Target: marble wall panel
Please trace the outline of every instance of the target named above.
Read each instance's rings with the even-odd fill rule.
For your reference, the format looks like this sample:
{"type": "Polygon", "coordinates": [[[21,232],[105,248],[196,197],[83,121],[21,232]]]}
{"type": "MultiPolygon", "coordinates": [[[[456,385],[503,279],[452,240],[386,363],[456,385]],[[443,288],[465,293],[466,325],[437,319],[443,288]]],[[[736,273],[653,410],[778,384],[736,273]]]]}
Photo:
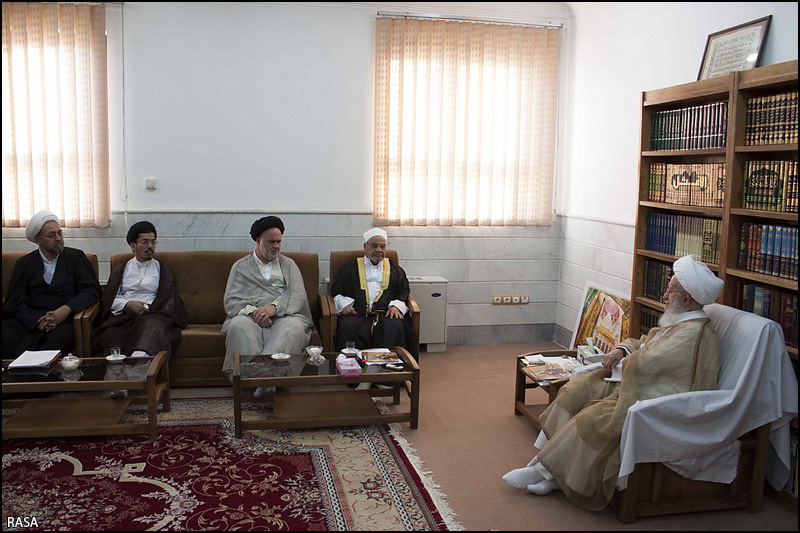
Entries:
{"type": "MultiPolygon", "coordinates": [[[[552,339],[556,317],[561,256],[561,220],[557,217],[551,227],[388,227],[390,246],[397,250],[407,275],[437,275],[448,279],[448,304],[447,309],[449,342],[496,342],[514,337],[523,342],[552,339]],[[496,294],[527,294],[532,302],[527,305],[501,306],[491,305],[491,297],[496,294]]],[[[110,228],[66,228],[67,245],[98,255],[101,281],[108,279],[111,255],[129,251],[125,238],[129,225],[141,220],[149,220],[157,226],[160,251],[222,250],[228,251],[251,250],[254,246],[248,232],[252,222],[267,213],[245,212],[183,212],[177,211],[113,213],[110,228]]],[[[286,226],[282,247],[284,251],[317,252],[320,260],[320,293],[326,292],[330,252],[337,250],[359,249],[363,246],[362,233],[372,226],[372,215],[368,213],[329,213],[277,212],[286,226]]],[[[36,247],[24,238],[24,228],[2,228],[4,251],[31,251],[36,247]]]]}

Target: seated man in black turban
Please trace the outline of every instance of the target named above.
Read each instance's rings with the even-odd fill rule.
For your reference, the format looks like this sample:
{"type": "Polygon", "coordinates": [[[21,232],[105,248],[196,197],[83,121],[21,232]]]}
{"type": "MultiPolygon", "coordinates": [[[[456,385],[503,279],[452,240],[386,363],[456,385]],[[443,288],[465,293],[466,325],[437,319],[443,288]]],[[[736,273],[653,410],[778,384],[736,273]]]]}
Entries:
{"type": "MultiPolygon", "coordinates": [[[[268,216],[255,221],[249,233],[256,244],[254,252],[240,259],[232,266],[227,283],[224,299],[224,305],[227,316],[221,331],[226,334],[226,355],[222,372],[232,381],[233,352],[237,351],[243,356],[242,376],[256,377],[261,369],[248,363],[245,357],[263,354],[284,353],[300,353],[309,342],[313,322],[301,272],[294,261],[280,253],[284,225],[279,217],[268,216]]],[[[254,396],[259,397],[267,391],[257,389],[254,396]]]]}
{"type": "Polygon", "coordinates": [[[100,310],[97,320],[99,324],[94,333],[94,349],[98,354],[107,355],[112,347],[120,347],[123,354],[137,356],[154,355],[163,350],[173,353],[180,339],[180,330],[186,326],[188,319],[183,303],[179,295],[174,275],[168,268],[153,257],[156,247],[157,230],[150,222],[142,221],[132,225],[127,234],[127,241],[134,254],[132,259],[116,268],[111,274],[101,300],[100,310]]]}

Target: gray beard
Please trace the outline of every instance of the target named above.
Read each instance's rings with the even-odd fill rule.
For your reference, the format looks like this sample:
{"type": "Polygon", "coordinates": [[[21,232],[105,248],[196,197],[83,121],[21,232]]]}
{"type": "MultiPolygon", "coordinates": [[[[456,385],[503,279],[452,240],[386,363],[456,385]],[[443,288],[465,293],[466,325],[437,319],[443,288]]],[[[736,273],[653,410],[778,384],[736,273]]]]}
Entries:
{"type": "Polygon", "coordinates": [[[686,311],[680,305],[676,303],[671,306],[666,308],[664,312],[659,319],[658,324],[661,327],[669,326],[675,323],[681,314],[682,314],[686,311]]]}

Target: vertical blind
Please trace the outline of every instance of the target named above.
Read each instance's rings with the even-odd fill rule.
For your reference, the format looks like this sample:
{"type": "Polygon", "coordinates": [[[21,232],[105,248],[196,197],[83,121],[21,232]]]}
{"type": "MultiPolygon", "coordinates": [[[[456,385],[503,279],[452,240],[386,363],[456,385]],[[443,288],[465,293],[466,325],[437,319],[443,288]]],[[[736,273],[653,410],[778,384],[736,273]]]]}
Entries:
{"type": "Polygon", "coordinates": [[[2,6],[2,107],[3,191],[2,208],[3,226],[23,227],[34,213],[47,208],[57,215],[67,227],[104,227],[110,223],[108,114],[105,9],[101,6],[43,3],[4,2],[2,6]]]}
{"type": "Polygon", "coordinates": [[[382,225],[546,225],[552,222],[560,29],[467,22],[386,17],[377,19],[375,194],[374,200],[375,222],[382,225]]]}

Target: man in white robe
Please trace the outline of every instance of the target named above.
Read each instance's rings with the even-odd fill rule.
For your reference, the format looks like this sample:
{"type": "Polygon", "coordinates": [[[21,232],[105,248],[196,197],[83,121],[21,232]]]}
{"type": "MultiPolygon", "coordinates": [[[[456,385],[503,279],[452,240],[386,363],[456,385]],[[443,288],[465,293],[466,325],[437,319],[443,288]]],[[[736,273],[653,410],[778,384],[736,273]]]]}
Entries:
{"type": "MultiPolygon", "coordinates": [[[[252,357],[259,354],[288,353],[300,353],[309,343],[313,322],[301,272],[293,260],[280,254],[284,225],[278,217],[268,216],[255,221],[251,227],[250,234],[256,245],[254,253],[243,257],[232,266],[226,287],[224,305],[227,315],[221,331],[226,334],[226,355],[222,371],[232,382],[233,352],[238,351],[242,357],[242,376],[272,375],[269,367],[248,362],[252,357]]],[[[258,388],[254,396],[259,397],[267,391],[258,388]]]]}
{"type": "Polygon", "coordinates": [[[141,221],[132,225],[127,234],[127,242],[135,256],[112,272],[102,297],[97,321],[99,325],[94,332],[94,349],[100,355],[109,355],[111,347],[120,347],[123,354],[135,356],[153,356],[164,350],[171,354],[175,351],[180,340],[180,330],[186,327],[188,320],[184,305],[179,295],[174,275],[167,267],[154,258],[157,234],[155,226],[147,221],[141,221]]]}
{"type": "Polygon", "coordinates": [[[527,466],[513,470],[502,477],[508,485],[541,495],[560,489],[575,504],[593,511],[603,508],[612,498],[620,463],[619,448],[621,432],[628,409],[634,402],[681,392],[716,388],[719,369],[719,347],[717,337],[702,306],[715,302],[724,284],[704,264],[687,255],[673,264],[674,275],[665,292],[666,308],[657,328],[652,329],[640,339],[628,339],[612,350],[602,361],[605,368],[574,378],[560,390],[556,399],[540,417],[542,432],[535,445],[541,451],[527,466]],[[617,364],[622,359],[622,380],[618,383],[606,382],[611,367],[617,364]]]}

